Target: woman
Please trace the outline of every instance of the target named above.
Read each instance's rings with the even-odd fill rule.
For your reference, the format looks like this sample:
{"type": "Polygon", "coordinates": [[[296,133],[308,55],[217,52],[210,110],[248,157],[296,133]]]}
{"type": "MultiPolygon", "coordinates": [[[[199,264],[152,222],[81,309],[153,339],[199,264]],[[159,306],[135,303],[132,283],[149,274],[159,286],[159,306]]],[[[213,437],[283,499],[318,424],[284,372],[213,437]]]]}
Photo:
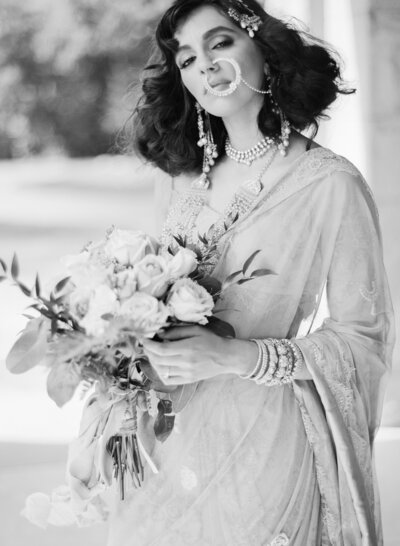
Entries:
{"type": "MultiPolygon", "coordinates": [[[[384,270],[378,217],[371,192],[354,165],[308,139],[299,132],[314,126],[339,93],[351,92],[342,86],[338,64],[323,45],[265,13],[255,0],[176,0],[158,24],[156,53],[143,81],[143,94],[135,114],[136,146],[142,156],[168,173],[168,179],[158,181],[159,216],[164,219],[163,242],[168,246],[179,233],[198,243],[198,234],[205,233],[218,244],[218,257],[211,269],[220,280],[240,268],[251,254],[259,249],[255,264],[274,273],[228,289],[220,307],[220,316],[235,327],[237,339],[221,338],[201,326],[176,328],[166,333],[162,342],[147,341],[143,348],[166,386],[187,385],[187,404],[176,417],[176,428],[165,443],[152,446],[152,456],[161,471],[149,477],[143,489],[115,506],[108,543],[113,546],[210,545],[261,546],[378,545],[382,543],[379,502],[371,450],[381,414],[383,383],[390,361],[393,340],[392,311],[384,270]]],[[[143,419],[143,429],[152,423],[143,419]]]]}

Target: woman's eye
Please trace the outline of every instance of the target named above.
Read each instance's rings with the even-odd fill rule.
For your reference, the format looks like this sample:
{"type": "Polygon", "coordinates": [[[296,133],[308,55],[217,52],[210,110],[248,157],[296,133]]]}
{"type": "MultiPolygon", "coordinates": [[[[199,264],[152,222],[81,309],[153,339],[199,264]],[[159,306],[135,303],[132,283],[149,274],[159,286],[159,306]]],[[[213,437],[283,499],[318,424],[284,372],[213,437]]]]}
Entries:
{"type": "Polygon", "coordinates": [[[183,61],[180,65],[180,69],[183,69],[190,65],[193,62],[194,58],[193,56],[183,61]]]}
{"type": "Polygon", "coordinates": [[[219,42],[214,46],[213,45],[213,49],[217,49],[229,46],[232,42],[229,40],[223,40],[219,42]]]}

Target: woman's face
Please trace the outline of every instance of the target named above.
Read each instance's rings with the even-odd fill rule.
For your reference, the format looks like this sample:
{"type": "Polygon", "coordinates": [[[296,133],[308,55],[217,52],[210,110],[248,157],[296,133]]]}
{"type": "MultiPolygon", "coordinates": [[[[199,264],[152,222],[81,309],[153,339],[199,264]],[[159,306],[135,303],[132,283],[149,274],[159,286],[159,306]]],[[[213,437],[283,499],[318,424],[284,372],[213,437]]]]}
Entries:
{"type": "Polygon", "coordinates": [[[259,89],[263,89],[265,62],[261,51],[254,41],[248,36],[247,32],[240,29],[226,16],[212,6],[204,6],[193,12],[177,29],[175,36],[179,43],[176,59],[184,85],[204,109],[215,116],[228,118],[249,105],[257,105],[261,108],[263,96],[255,93],[242,83],[234,93],[225,97],[218,97],[208,92],[205,86],[206,81],[218,91],[224,91],[235,78],[235,70],[230,63],[223,61],[213,64],[213,60],[221,57],[234,59],[240,66],[243,78],[251,85],[259,89]]]}

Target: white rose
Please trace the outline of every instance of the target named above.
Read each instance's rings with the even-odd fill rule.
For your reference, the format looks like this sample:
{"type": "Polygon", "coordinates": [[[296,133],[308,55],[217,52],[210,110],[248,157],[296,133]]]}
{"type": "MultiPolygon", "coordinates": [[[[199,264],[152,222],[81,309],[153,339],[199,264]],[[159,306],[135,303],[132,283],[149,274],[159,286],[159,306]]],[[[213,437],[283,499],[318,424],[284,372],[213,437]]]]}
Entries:
{"type": "Polygon", "coordinates": [[[173,257],[170,253],[167,262],[169,275],[171,280],[176,280],[182,277],[186,277],[196,269],[198,261],[196,255],[191,249],[181,248],[173,257]]]}
{"type": "Polygon", "coordinates": [[[77,523],[76,516],[73,511],[71,501],[71,495],[67,486],[60,486],[52,492],[51,496],[41,493],[35,493],[28,496],[25,502],[25,506],[21,514],[32,523],[44,529],[48,527],[49,524],[57,526],[68,526],[77,523]]]}
{"type": "Polygon", "coordinates": [[[26,498],[24,508],[21,513],[25,517],[32,523],[44,529],[46,529],[48,525],[48,519],[50,514],[51,508],[51,501],[49,496],[43,493],[38,492],[30,495],[26,498]]]}
{"type": "Polygon", "coordinates": [[[146,337],[153,337],[158,330],[166,325],[169,314],[168,308],[160,301],[148,294],[141,292],[135,292],[133,296],[121,304],[118,314],[119,315],[128,319],[131,327],[136,335],[142,335],[146,337]]]}
{"type": "Polygon", "coordinates": [[[188,278],[183,278],[175,282],[171,289],[167,303],[172,315],[178,319],[185,322],[191,322],[205,325],[208,321],[206,317],[211,315],[214,307],[214,302],[212,296],[208,293],[206,289],[194,281],[188,278]]]}
{"type": "Polygon", "coordinates": [[[93,262],[87,252],[84,252],[75,256],[67,256],[62,260],[67,269],[67,274],[70,278],[69,286],[74,285],[77,289],[81,288],[86,290],[90,290],[106,282],[107,279],[111,273],[112,269],[102,264],[93,262]]]}
{"type": "Polygon", "coordinates": [[[159,246],[156,240],[152,238],[143,232],[139,231],[134,231],[115,229],[109,236],[105,245],[104,246],[104,251],[107,256],[111,258],[115,258],[121,265],[127,266],[136,264],[139,261],[147,254],[156,254],[158,250],[159,246]]]}
{"type": "Polygon", "coordinates": [[[137,289],[137,283],[136,274],[133,269],[127,269],[118,273],[114,277],[115,287],[118,293],[120,299],[123,300],[130,298],[137,289]]]}
{"type": "Polygon", "coordinates": [[[106,314],[115,314],[118,308],[118,304],[116,295],[106,284],[98,287],[93,291],[89,300],[87,313],[81,321],[80,319],[80,325],[85,328],[86,332],[89,334],[97,337],[103,335],[108,322],[100,317],[106,314]]]}
{"type": "Polygon", "coordinates": [[[149,254],[142,259],[134,268],[136,275],[139,290],[158,298],[162,297],[165,293],[169,284],[169,271],[165,259],[161,256],[149,254]]]}

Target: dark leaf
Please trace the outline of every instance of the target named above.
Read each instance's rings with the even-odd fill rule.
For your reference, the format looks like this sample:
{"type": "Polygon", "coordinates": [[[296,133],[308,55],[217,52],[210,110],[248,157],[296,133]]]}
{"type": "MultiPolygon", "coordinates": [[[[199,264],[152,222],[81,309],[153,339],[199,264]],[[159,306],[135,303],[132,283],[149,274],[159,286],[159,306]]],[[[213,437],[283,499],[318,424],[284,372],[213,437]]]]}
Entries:
{"type": "Polygon", "coordinates": [[[11,275],[14,280],[15,280],[18,278],[19,272],[19,266],[17,256],[15,253],[12,260],[11,269],[11,275]]]}
{"type": "Polygon", "coordinates": [[[156,437],[158,441],[164,442],[168,438],[172,431],[174,427],[175,417],[174,415],[165,415],[172,412],[172,402],[169,400],[160,400],[158,404],[158,414],[155,421],[154,426],[154,432],[156,437]]]}
{"type": "Polygon", "coordinates": [[[26,296],[31,297],[32,295],[32,294],[31,290],[22,283],[19,281],[17,281],[17,284],[20,289],[26,296]]]}
{"type": "Polygon", "coordinates": [[[40,283],[39,276],[37,273],[35,281],[35,292],[37,297],[40,297],[41,292],[41,288],[40,283]]]}
{"type": "Polygon", "coordinates": [[[56,294],[58,292],[61,292],[65,287],[69,281],[71,277],[69,276],[68,276],[59,281],[56,285],[54,290],[55,290],[56,294]]]}
{"type": "Polygon", "coordinates": [[[220,319],[215,316],[208,317],[208,323],[204,326],[216,334],[221,337],[228,338],[235,338],[236,336],[233,326],[226,322],[220,319]]]}
{"type": "Polygon", "coordinates": [[[255,258],[260,252],[260,250],[256,250],[245,262],[243,268],[243,274],[246,275],[248,269],[255,258]]]}
{"type": "Polygon", "coordinates": [[[242,271],[238,271],[231,274],[226,278],[223,284],[229,284],[233,281],[239,276],[242,275],[242,271]]]}
{"type": "Polygon", "coordinates": [[[54,313],[45,308],[39,308],[38,310],[41,314],[47,318],[52,319],[54,317],[54,313]]]}
{"type": "Polygon", "coordinates": [[[2,259],[0,257],[0,264],[5,274],[6,272],[7,274],[7,267],[6,262],[2,259]]]}
{"type": "Polygon", "coordinates": [[[201,278],[197,281],[199,285],[203,286],[211,295],[213,295],[220,291],[222,286],[220,281],[219,280],[215,278],[210,276],[206,276],[206,277],[201,278]]]}
{"type": "Polygon", "coordinates": [[[246,279],[241,279],[236,283],[239,285],[241,285],[252,280],[251,278],[244,278],[246,279]]]}
{"type": "Polygon", "coordinates": [[[51,333],[53,336],[57,333],[58,329],[58,323],[57,319],[53,317],[51,320],[51,333]]]}
{"type": "Polygon", "coordinates": [[[255,270],[250,274],[252,278],[253,277],[259,277],[269,275],[275,275],[277,274],[273,271],[269,269],[263,268],[264,269],[259,269],[255,270]]]}

